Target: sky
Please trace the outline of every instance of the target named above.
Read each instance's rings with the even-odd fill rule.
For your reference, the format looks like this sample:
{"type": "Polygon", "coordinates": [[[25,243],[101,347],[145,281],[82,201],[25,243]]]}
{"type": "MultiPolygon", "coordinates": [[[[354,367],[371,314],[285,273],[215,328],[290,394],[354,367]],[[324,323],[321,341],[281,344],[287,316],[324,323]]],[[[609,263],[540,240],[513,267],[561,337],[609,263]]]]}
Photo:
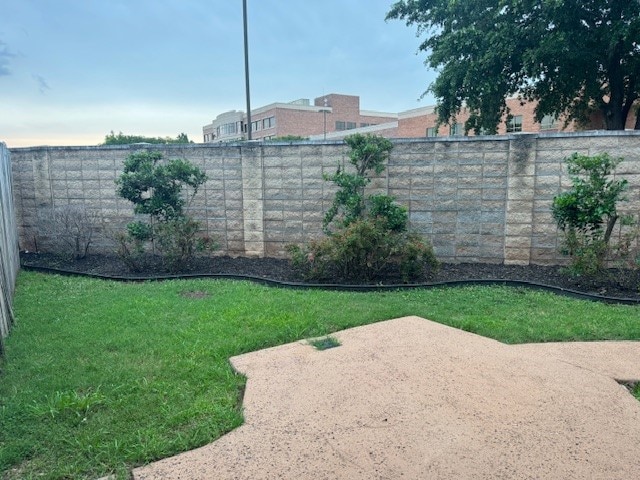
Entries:
{"type": "MultiPolygon", "coordinates": [[[[98,145],[112,131],[135,135],[174,137],[183,132],[196,142],[202,142],[202,127],[228,110],[246,110],[242,0],[0,0],[0,138],[9,148],[46,145],[98,145]]],[[[384,21],[394,0],[247,0],[251,101],[252,109],[276,102],[287,102],[302,98],[313,99],[329,93],[360,95],[361,109],[395,113],[435,103],[432,96],[421,97],[436,75],[424,65],[425,53],[417,51],[420,42],[415,29],[397,20],[384,21]]]]}

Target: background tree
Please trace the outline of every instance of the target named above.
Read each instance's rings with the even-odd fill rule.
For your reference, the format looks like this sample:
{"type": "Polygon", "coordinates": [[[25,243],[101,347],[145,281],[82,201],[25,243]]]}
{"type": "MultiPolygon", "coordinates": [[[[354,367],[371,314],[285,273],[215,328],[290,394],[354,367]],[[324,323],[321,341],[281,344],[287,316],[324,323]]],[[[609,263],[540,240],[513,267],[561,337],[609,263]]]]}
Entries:
{"type": "MultiPolygon", "coordinates": [[[[468,131],[495,133],[502,117],[509,114],[505,99],[516,94],[524,101],[536,101],[535,119],[540,122],[545,115],[565,115],[566,122],[586,123],[593,113],[602,112],[607,130],[623,130],[629,113],[639,115],[633,104],[640,96],[640,3],[636,0],[487,0],[461,1],[438,0],[403,0],[395,2],[386,19],[400,19],[418,27],[418,33],[428,35],[418,49],[428,53],[427,64],[440,73],[429,89],[438,99],[437,112],[441,123],[451,123],[464,106],[471,115],[464,127],[468,131]]],[[[640,130],[640,117],[636,116],[635,128],[640,130]]]]}
{"type": "Polygon", "coordinates": [[[187,134],[181,133],[174,139],[170,137],[149,137],[137,135],[126,135],[120,132],[116,135],[112,130],[105,138],[104,145],[126,145],[136,143],[165,144],[183,144],[194,143],[189,140],[187,134]]]}

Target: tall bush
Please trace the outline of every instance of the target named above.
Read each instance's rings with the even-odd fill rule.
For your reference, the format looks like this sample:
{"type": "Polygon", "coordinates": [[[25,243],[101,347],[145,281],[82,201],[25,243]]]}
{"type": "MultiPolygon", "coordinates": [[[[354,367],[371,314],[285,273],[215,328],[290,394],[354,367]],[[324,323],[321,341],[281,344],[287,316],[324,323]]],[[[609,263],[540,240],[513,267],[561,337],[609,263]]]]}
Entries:
{"type": "Polygon", "coordinates": [[[365,196],[365,187],[371,183],[373,174],[378,175],[384,171],[392,146],[389,140],[377,136],[356,134],[344,138],[350,148],[349,155],[352,171],[347,171],[339,167],[335,174],[324,176],[325,180],[333,182],[338,188],[331,206],[325,215],[323,225],[326,237],[312,242],[305,246],[292,245],[288,247],[292,262],[307,279],[317,280],[358,281],[370,282],[377,278],[396,273],[400,274],[405,282],[424,277],[429,270],[438,266],[430,243],[414,233],[408,232],[408,213],[406,207],[398,204],[393,197],[386,195],[365,196]]]}
{"type": "Polygon", "coordinates": [[[627,187],[627,180],[617,180],[610,178],[623,158],[612,158],[606,153],[594,156],[586,156],[575,153],[566,159],[567,167],[573,187],[569,190],[555,197],[552,206],[552,214],[558,225],[565,235],[563,251],[570,257],[571,267],[575,273],[593,275],[600,273],[604,269],[607,256],[610,252],[610,239],[615,225],[620,217],[616,205],[624,199],[623,194],[627,187]]]}
{"type": "Polygon", "coordinates": [[[144,151],[130,154],[125,161],[123,174],[117,179],[117,194],[134,203],[134,213],[147,216],[147,221],[138,220],[127,225],[127,231],[119,234],[116,238],[118,242],[118,253],[129,267],[136,271],[143,268],[142,260],[145,252],[144,245],[149,242],[162,253],[167,268],[171,271],[175,271],[192,258],[195,251],[212,246],[212,241],[196,236],[200,224],[185,213],[184,208],[196,194],[200,186],[206,182],[207,177],[200,169],[184,159],[176,159],[165,161],[161,153],[144,151]],[[191,189],[190,195],[184,190],[191,189]]]}

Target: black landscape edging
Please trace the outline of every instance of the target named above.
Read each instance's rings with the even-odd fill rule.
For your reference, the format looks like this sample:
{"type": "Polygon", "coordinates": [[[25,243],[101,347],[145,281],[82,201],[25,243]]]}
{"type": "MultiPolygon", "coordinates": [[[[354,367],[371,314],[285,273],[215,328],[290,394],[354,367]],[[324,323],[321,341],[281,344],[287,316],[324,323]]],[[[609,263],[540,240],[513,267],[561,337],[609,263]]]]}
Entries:
{"type": "Polygon", "coordinates": [[[272,279],[247,275],[229,274],[192,274],[164,275],[151,277],[145,276],[114,276],[39,266],[21,265],[23,270],[70,276],[77,276],[124,282],[158,281],[182,279],[220,279],[243,280],[270,286],[300,289],[317,289],[333,291],[354,291],[358,292],[385,291],[408,289],[423,289],[443,287],[455,287],[477,285],[483,285],[488,286],[497,285],[515,287],[522,287],[550,292],[567,297],[613,304],[640,305],[640,299],[606,296],[581,292],[574,290],[527,281],[500,279],[477,279],[410,284],[369,285],[329,284],[319,284],[281,281],[272,279]]]}

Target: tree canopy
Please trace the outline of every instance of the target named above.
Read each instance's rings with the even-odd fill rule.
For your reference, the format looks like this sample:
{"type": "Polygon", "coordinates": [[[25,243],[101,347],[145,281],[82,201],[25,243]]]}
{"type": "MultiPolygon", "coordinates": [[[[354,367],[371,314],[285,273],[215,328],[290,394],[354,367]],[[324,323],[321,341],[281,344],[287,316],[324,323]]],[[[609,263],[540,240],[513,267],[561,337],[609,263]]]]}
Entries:
{"type": "Polygon", "coordinates": [[[112,130],[107,136],[106,134],[104,145],[125,145],[137,143],[164,144],[183,144],[194,143],[189,140],[187,134],[181,132],[175,139],[170,137],[149,137],[138,135],[126,135],[120,132],[116,135],[112,130]]]}
{"type": "Polygon", "coordinates": [[[584,125],[595,112],[601,112],[608,130],[623,130],[629,114],[636,115],[635,129],[640,129],[640,116],[634,104],[640,95],[640,0],[401,0],[392,5],[386,19],[404,19],[407,24],[417,26],[419,35],[427,34],[419,49],[429,54],[426,64],[440,72],[429,89],[438,99],[437,112],[441,123],[451,123],[463,107],[469,111],[470,117],[465,125],[467,131],[495,133],[502,117],[510,115],[505,98],[516,95],[524,101],[536,101],[535,117],[538,122],[546,115],[564,115],[567,122],[574,120],[584,125]]]}

